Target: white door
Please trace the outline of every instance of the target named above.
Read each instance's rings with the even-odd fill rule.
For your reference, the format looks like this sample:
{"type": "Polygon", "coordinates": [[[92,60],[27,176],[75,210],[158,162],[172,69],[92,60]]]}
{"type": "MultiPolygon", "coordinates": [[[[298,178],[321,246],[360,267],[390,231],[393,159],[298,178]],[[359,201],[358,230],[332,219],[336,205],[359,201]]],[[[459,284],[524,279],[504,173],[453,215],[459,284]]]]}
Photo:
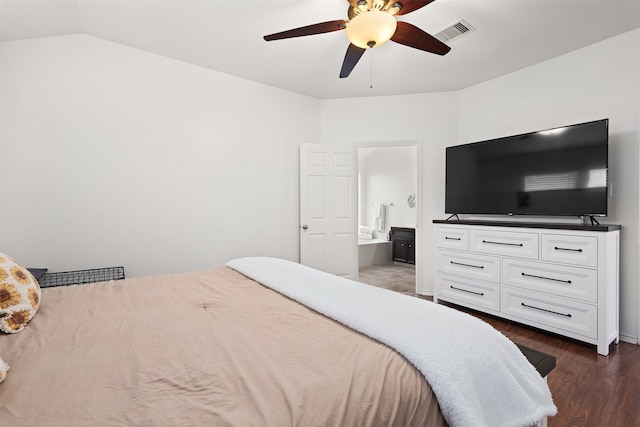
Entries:
{"type": "Polygon", "coordinates": [[[357,226],[357,152],[355,147],[323,144],[300,144],[300,243],[301,263],[320,270],[355,280],[358,279],[357,226]]]}

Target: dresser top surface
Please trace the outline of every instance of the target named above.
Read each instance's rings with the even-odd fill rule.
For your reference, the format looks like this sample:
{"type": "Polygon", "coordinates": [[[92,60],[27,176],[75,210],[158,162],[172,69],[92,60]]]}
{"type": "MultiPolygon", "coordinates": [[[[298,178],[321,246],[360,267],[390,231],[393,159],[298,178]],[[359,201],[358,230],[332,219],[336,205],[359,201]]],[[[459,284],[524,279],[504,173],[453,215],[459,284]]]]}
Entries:
{"type": "Polygon", "coordinates": [[[463,220],[433,220],[433,224],[462,225],[493,226],[498,227],[531,228],[555,229],[584,231],[607,232],[621,230],[621,225],[615,224],[585,225],[581,224],[561,223],[530,222],[508,221],[469,220],[463,220]]]}

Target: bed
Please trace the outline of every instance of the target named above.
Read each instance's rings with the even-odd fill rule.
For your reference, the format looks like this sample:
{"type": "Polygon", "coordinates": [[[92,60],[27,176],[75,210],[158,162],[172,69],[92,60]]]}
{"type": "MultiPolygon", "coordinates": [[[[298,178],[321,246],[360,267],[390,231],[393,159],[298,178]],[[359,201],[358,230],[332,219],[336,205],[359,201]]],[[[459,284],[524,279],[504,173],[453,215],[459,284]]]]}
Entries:
{"type": "Polygon", "coordinates": [[[205,271],[42,289],[39,310],[20,333],[0,335],[0,357],[11,366],[0,388],[0,424],[10,426],[135,426],[467,426],[530,425],[556,412],[546,383],[513,343],[485,323],[444,306],[336,277],[284,260],[263,257],[232,260],[226,266],[205,271]]]}

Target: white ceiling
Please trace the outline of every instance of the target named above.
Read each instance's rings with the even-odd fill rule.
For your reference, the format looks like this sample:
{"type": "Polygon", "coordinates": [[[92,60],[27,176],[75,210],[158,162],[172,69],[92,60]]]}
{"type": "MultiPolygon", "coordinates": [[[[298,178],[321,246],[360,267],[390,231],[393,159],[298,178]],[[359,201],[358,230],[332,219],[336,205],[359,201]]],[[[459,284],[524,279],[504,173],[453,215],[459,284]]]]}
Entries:
{"type": "Polygon", "coordinates": [[[226,0],[91,0],[68,1],[0,0],[0,40],[5,41],[78,33],[83,33],[241,77],[322,99],[448,91],[455,91],[514,71],[640,27],[640,0],[437,0],[419,10],[397,17],[433,34],[461,18],[477,29],[450,43],[452,50],[445,56],[435,55],[390,42],[367,52],[347,79],[337,77],[349,42],[344,31],[270,42],[262,40],[263,35],[314,23],[347,18],[347,0],[272,0],[250,1],[226,0]]]}

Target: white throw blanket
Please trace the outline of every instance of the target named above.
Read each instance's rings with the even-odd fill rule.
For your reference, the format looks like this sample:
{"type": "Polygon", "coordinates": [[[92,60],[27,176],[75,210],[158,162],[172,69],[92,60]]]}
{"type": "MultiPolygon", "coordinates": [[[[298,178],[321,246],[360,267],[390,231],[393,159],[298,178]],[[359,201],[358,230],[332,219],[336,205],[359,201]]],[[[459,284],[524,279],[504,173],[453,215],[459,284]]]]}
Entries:
{"type": "Polygon", "coordinates": [[[424,375],[434,392],[446,421],[451,427],[466,426],[471,427],[530,426],[544,417],[554,415],[557,411],[546,383],[513,342],[486,323],[469,315],[428,301],[360,283],[316,270],[292,262],[273,258],[257,257],[236,259],[228,262],[227,266],[268,287],[395,349],[409,361],[424,375]]]}

